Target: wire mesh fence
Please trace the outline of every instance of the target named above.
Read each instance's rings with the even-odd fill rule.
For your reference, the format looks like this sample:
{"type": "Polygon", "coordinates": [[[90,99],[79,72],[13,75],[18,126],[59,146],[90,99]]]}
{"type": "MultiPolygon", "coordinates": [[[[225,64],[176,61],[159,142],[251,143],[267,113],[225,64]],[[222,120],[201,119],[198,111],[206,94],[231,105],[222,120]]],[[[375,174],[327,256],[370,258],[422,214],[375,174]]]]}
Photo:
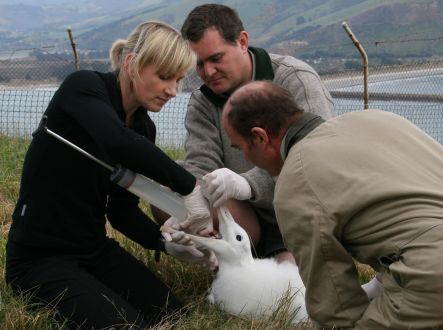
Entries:
{"type": "MultiPolygon", "coordinates": [[[[32,131],[36,128],[42,114],[61,81],[76,69],[70,48],[62,51],[42,48],[29,50],[12,54],[0,54],[0,136],[31,138],[32,131]]],[[[443,143],[443,60],[438,58],[429,58],[425,61],[419,58],[403,59],[400,61],[381,61],[369,62],[369,107],[394,112],[409,119],[441,143],[443,143]]],[[[337,115],[352,111],[363,109],[363,75],[358,55],[351,58],[308,61],[320,74],[335,101],[337,115]]],[[[194,71],[186,80],[181,93],[175,98],[168,102],[162,111],[151,115],[158,128],[158,145],[166,146],[182,147],[185,136],[184,120],[186,112],[186,106],[190,96],[190,91],[201,84],[194,71]]],[[[109,63],[107,59],[93,57],[99,53],[80,53],[80,69],[109,71],[109,63]]],[[[381,47],[388,47],[380,43],[371,47],[369,54],[377,52],[384,53],[381,47]]],[[[432,40],[434,46],[437,40],[432,40]]],[[[354,48],[353,53],[357,53],[354,48]]]]}
{"type": "MultiPolygon", "coordinates": [[[[438,141],[443,144],[443,63],[439,59],[425,63],[415,62],[399,66],[369,66],[369,80],[368,84],[369,96],[369,108],[376,108],[396,113],[410,120],[438,141]]],[[[337,77],[327,76],[323,78],[327,87],[334,98],[337,114],[363,109],[363,73],[350,73],[349,75],[337,77]]]]}

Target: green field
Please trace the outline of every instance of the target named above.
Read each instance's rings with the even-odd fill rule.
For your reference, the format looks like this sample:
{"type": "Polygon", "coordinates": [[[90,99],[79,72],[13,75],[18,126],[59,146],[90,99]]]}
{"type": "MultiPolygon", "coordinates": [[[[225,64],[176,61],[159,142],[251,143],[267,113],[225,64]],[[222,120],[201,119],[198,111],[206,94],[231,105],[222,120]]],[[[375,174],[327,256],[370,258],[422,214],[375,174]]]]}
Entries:
{"type": "MultiPolygon", "coordinates": [[[[185,264],[163,254],[160,263],[155,262],[151,251],[145,250],[135,243],[109,228],[109,235],[116,238],[126,249],[153,269],[159,277],[163,279],[186,304],[189,312],[177,321],[165,320],[156,329],[228,329],[311,329],[305,325],[294,327],[290,322],[291,314],[286,310],[284,301],[269,319],[254,320],[228,315],[215,306],[206,303],[206,292],[213,278],[212,272],[199,266],[185,264]]],[[[32,305],[29,301],[29,297],[19,297],[15,296],[5,282],[4,276],[6,239],[15,202],[17,198],[22,164],[29,141],[21,139],[4,137],[0,136],[0,153],[2,157],[0,163],[0,329],[65,329],[63,321],[56,318],[56,312],[40,306],[32,305]]],[[[168,148],[164,149],[173,159],[182,158],[184,151],[168,148]]],[[[365,267],[360,267],[361,279],[365,280],[374,273],[365,267]]],[[[146,212],[150,212],[149,207],[145,203],[141,206],[146,212]]]]}

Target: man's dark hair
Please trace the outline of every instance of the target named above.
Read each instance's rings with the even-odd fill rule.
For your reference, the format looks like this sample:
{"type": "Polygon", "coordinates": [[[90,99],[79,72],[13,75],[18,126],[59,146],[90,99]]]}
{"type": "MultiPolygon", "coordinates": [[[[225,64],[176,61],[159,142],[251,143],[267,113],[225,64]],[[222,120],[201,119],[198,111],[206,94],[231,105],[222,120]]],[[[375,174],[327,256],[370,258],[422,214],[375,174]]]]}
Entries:
{"type": "Polygon", "coordinates": [[[256,81],[247,83],[241,87],[229,98],[228,102],[231,108],[227,116],[229,123],[238,134],[247,139],[252,138],[251,128],[256,127],[260,127],[265,129],[270,136],[277,136],[281,130],[287,126],[290,119],[297,114],[304,112],[298,108],[294,101],[293,96],[288,90],[270,81],[256,81]]]}
{"type": "Polygon", "coordinates": [[[182,36],[186,39],[192,42],[198,42],[202,38],[205,31],[210,28],[215,28],[227,42],[235,44],[240,34],[240,32],[244,30],[243,24],[236,11],[233,9],[227,6],[219,4],[205,4],[196,7],[189,13],[181,29],[182,36]]]}

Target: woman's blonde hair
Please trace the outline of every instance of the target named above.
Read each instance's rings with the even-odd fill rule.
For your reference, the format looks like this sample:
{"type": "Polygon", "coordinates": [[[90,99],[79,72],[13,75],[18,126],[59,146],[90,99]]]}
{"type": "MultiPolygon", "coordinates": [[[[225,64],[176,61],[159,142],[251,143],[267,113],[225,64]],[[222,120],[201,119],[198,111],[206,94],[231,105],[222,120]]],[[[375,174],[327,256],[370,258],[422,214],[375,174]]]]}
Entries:
{"type": "Polygon", "coordinates": [[[126,56],[131,53],[134,55],[130,65],[133,74],[139,78],[139,71],[147,65],[152,64],[157,68],[157,73],[166,76],[173,76],[178,72],[183,70],[187,71],[195,64],[195,56],[188,42],[182,38],[181,34],[175,29],[169,25],[161,22],[149,21],[141,24],[129,34],[127,40],[120,39],[114,42],[111,48],[110,53],[111,65],[113,70],[119,71],[126,56]]]}

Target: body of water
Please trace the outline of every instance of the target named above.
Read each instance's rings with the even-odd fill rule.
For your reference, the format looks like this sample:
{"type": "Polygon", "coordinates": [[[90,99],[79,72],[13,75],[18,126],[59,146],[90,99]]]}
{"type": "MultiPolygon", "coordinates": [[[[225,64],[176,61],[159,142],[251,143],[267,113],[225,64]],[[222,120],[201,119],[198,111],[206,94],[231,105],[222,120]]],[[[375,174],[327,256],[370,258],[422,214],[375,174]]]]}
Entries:
{"type": "MultiPolygon", "coordinates": [[[[19,136],[30,137],[40,121],[41,116],[57,87],[46,86],[37,88],[3,89],[0,85],[0,134],[11,136],[19,136]]],[[[418,70],[411,73],[387,74],[370,77],[369,92],[425,94],[443,95],[443,69],[439,71],[434,69],[431,73],[418,70]]],[[[400,101],[379,101],[370,99],[368,107],[394,112],[410,120],[423,130],[432,136],[443,145],[443,103],[400,101]]],[[[186,106],[191,93],[181,93],[175,98],[169,101],[160,113],[150,113],[157,126],[157,141],[159,145],[182,146],[185,136],[184,120],[186,113],[186,106]]],[[[342,78],[338,79],[325,81],[328,90],[362,92],[361,78],[342,78]]],[[[339,99],[335,100],[337,116],[352,111],[363,109],[363,100],[349,99],[339,99]]]]}

